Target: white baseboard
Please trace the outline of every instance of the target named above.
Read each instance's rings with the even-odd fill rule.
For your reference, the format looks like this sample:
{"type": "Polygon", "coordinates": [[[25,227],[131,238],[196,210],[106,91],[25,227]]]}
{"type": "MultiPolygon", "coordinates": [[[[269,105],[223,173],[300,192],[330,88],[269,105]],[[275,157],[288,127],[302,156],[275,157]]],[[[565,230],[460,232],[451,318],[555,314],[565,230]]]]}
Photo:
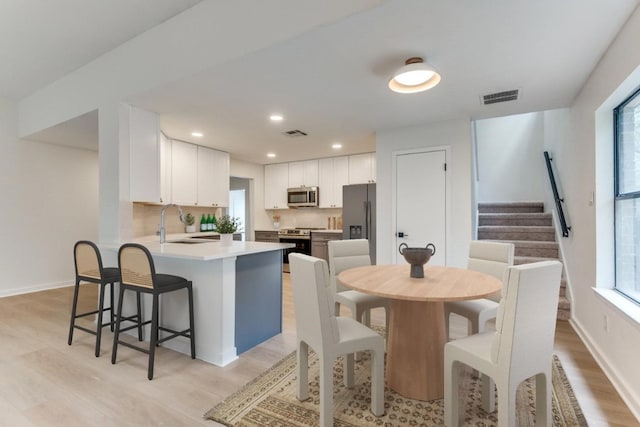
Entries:
{"type": "Polygon", "coordinates": [[[622,375],[615,369],[613,365],[594,343],[591,337],[573,316],[569,321],[574,329],[594,358],[596,362],[611,382],[616,390],[637,420],[640,421],[640,399],[628,386],[622,375]]]}
{"type": "Polygon", "coordinates": [[[12,289],[0,290],[0,297],[6,297],[25,294],[47,290],[60,288],[72,286],[75,284],[74,279],[71,280],[59,282],[41,284],[33,286],[12,289]]]}

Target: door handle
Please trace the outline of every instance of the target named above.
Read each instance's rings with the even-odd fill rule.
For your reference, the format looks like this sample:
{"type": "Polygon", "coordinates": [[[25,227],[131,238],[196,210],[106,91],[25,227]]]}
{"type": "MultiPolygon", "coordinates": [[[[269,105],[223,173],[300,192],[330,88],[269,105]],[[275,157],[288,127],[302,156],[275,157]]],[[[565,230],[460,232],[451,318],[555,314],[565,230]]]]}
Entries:
{"type": "Polygon", "coordinates": [[[400,238],[408,237],[408,234],[406,234],[402,232],[398,232],[397,231],[396,236],[400,238]]]}

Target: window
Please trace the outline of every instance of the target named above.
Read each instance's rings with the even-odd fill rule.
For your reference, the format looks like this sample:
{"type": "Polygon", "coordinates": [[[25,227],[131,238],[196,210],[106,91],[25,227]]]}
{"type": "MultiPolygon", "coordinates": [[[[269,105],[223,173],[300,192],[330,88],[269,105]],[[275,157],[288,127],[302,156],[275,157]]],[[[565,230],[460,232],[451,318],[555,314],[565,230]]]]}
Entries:
{"type": "Polygon", "coordinates": [[[614,110],[615,178],[615,255],[616,289],[628,297],[640,303],[640,87],[614,110]]]}

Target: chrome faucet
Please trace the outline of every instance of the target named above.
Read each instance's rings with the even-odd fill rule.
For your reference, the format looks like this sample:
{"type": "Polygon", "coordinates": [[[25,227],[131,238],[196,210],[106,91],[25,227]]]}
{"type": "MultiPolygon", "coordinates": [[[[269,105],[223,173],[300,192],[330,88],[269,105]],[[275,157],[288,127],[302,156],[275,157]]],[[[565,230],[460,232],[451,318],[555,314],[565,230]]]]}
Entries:
{"type": "Polygon", "coordinates": [[[166,239],[165,220],[165,213],[168,208],[174,206],[178,209],[180,221],[183,223],[185,223],[183,212],[180,206],[176,204],[168,204],[164,205],[161,211],[160,226],[160,242],[161,244],[165,243],[166,239]]]}

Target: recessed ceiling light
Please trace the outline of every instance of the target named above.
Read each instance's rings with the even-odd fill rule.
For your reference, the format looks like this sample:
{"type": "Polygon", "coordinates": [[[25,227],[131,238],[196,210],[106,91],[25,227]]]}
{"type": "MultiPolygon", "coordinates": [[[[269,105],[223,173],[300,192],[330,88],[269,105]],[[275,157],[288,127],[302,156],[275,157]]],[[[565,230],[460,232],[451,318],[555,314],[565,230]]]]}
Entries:
{"type": "Polygon", "coordinates": [[[268,152],[267,157],[271,158],[275,158],[276,156],[276,154],[274,153],[269,153],[268,152]]]}
{"type": "Polygon", "coordinates": [[[283,116],[279,114],[273,114],[270,116],[270,120],[273,121],[281,121],[283,120],[283,116]]]}
{"type": "Polygon", "coordinates": [[[333,149],[338,149],[342,148],[342,144],[340,143],[335,143],[331,145],[333,149]]]}
{"type": "Polygon", "coordinates": [[[195,131],[190,134],[194,137],[202,137],[203,135],[203,133],[201,132],[195,131]]]}

